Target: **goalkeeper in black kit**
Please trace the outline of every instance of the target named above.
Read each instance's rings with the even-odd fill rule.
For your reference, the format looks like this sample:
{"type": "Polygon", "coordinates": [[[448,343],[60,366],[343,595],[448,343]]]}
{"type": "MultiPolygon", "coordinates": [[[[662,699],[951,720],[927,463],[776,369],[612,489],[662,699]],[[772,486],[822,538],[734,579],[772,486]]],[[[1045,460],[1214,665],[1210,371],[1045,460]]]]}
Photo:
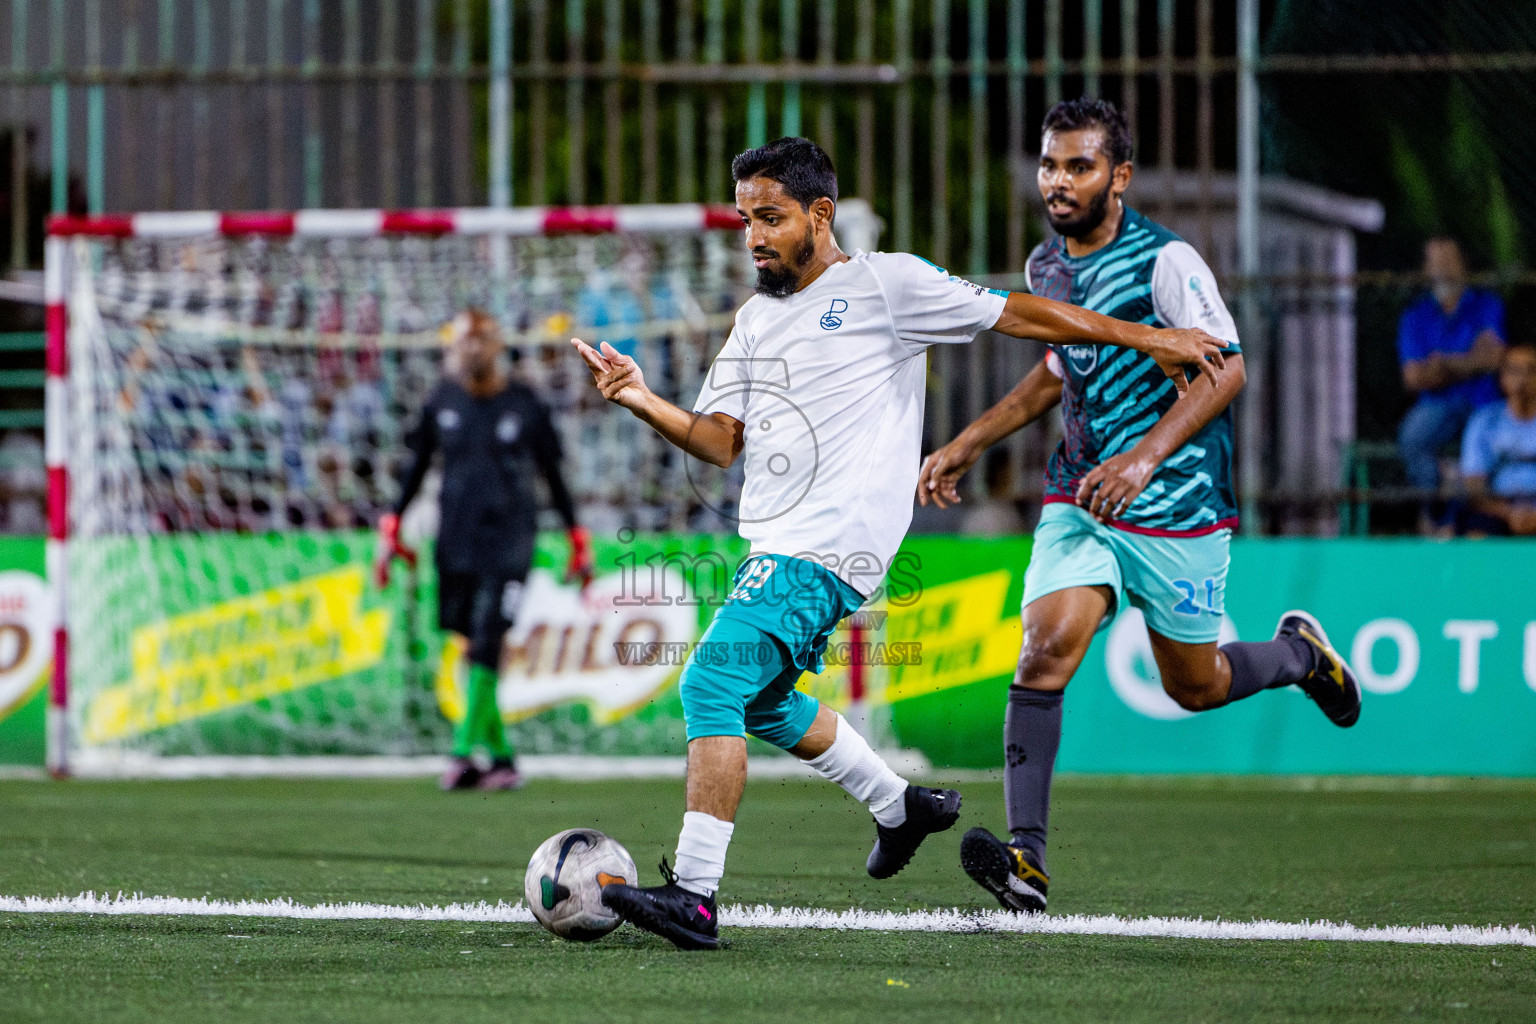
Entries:
{"type": "Polygon", "coordinates": [[[531,475],[535,469],[545,477],[553,504],[566,525],[570,548],[566,579],[587,585],[592,575],[590,536],[576,521],[573,504],[560,469],[561,450],[547,409],[530,388],[510,378],[499,324],[484,311],[471,309],[457,316],[447,327],[450,369],[426,400],[419,421],[406,439],[411,455],[394,512],[381,517],[376,583],[387,586],[391,561],[398,556],[414,563],[416,553],[399,540],[400,517],[419,490],[436,452],[442,452],[441,516],[434,556],[439,582],[439,626],[467,641],[468,679],[464,716],[455,728],[452,751],[454,762],[441,781],[442,789],[516,789],[521,783],[495,698],[503,638],[512,625],[534,552],[538,506],[531,475]],[[491,757],[484,770],[471,758],[478,746],[491,757]]]}

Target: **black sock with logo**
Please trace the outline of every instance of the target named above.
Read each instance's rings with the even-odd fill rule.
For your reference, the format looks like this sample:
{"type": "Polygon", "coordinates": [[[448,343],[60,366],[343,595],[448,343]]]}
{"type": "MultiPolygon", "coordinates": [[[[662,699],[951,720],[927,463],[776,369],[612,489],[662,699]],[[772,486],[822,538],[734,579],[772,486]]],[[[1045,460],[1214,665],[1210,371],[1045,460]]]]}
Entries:
{"type": "Polygon", "coordinates": [[[1231,665],[1231,686],[1226,703],[1237,701],[1269,688],[1276,688],[1297,683],[1310,674],[1314,666],[1314,654],[1311,645],[1299,636],[1283,635],[1267,642],[1233,642],[1219,648],[1231,665]]]}
{"type": "Polygon", "coordinates": [[[1004,791],[1008,825],[1015,844],[1024,848],[1035,865],[1044,871],[1051,782],[1061,735],[1063,692],[1035,691],[1012,685],[1009,689],[1005,725],[1005,762],[1004,791]]]}

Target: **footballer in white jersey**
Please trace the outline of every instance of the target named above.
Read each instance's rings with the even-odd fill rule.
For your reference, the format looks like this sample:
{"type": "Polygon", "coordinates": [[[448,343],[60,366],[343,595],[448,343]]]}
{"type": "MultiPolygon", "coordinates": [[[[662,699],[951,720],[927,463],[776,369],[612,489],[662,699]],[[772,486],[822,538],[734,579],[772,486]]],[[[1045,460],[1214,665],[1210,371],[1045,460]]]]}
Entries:
{"type": "Polygon", "coordinates": [[[672,868],[663,861],[663,886],[606,886],[603,902],[626,919],[687,949],[718,946],[715,900],[746,776],[747,733],[787,750],[870,808],[878,833],[866,867],[875,878],[891,877],[908,863],[926,836],[950,828],[959,817],[960,793],[911,785],[900,778],[838,714],[795,687],[803,671],[817,671],[831,631],[879,586],[908,526],[919,463],[928,346],[969,342],[982,329],[1059,344],[1126,346],[1148,353],[1181,388],[1187,367],[1213,374],[1224,343],[1198,330],[1164,330],[1120,321],[1036,296],[996,292],[962,281],[910,254],[842,253],[832,235],[838,183],[829,157],[806,139],[785,138],[739,155],[732,164],[737,206],[758,274],[757,294],[745,304],[691,411],[650,392],[637,362],[605,344],[600,352],[573,338],[603,397],[628,409],[688,454],[719,467],[746,458],[738,527],[752,548],[679,680],[688,738],[687,808],[672,868]]]}

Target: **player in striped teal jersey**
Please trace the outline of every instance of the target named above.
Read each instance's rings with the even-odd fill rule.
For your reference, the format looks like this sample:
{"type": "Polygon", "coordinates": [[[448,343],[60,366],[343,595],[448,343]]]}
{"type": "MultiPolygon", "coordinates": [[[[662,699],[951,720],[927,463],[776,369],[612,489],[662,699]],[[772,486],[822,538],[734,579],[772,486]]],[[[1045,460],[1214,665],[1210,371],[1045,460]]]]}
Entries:
{"type": "Polygon", "coordinates": [[[1315,618],[1302,610],[1284,614],[1271,641],[1218,645],[1231,528],[1238,517],[1231,482],[1232,426],[1230,404],[1245,383],[1236,330],[1207,266],[1192,246],[1122,203],[1132,175],[1130,131],[1110,103],[1085,99],[1058,104],[1046,116],[1038,185],[1057,236],[1038,246],[1028,263],[1030,291],[1115,317],[1159,327],[1198,327],[1227,342],[1224,366],[1179,395],[1156,364],[1134,352],[1056,344],[1012,393],[925,461],[919,478],[918,501],[958,502],[957,482],[989,446],[1060,404],[1065,434],[1047,469],[1045,502],[1025,580],[1022,647],[1005,721],[1005,790],[1010,840],[975,827],[962,840],[962,867],[1008,909],[1043,912],[1048,884],[1045,853],[1050,784],[1061,729],[1063,692],[1095,635],[1128,602],[1143,611],[1165,691],[1186,710],[1208,711],[1269,688],[1297,684],[1341,727],[1357,721],[1361,688],[1315,618]]]}

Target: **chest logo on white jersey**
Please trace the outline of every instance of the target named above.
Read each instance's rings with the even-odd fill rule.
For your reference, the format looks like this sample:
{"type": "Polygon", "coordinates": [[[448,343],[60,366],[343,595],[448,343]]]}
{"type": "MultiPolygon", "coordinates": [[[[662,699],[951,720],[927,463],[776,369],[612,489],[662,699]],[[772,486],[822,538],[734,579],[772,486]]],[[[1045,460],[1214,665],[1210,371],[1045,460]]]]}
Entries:
{"type": "Polygon", "coordinates": [[[829,308],[820,318],[819,323],[822,328],[829,331],[838,329],[844,324],[840,315],[848,310],[848,301],[841,299],[833,299],[829,308]]]}
{"type": "Polygon", "coordinates": [[[446,431],[451,431],[456,429],[460,423],[460,415],[456,410],[449,408],[439,410],[436,419],[439,429],[446,431]]]}
{"type": "Polygon", "coordinates": [[[1074,372],[1081,376],[1085,376],[1090,373],[1096,368],[1099,358],[1099,346],[1085,345],[1070,345],[1064,347],[1064,352],[1074,372]]]}
{"type": "Polygon", "coordinates": [[[520,435],[521,429],[521,420],[516,414],[508,413],[498,421],[496,429],[496,436],[501,443],[508,444],[515,442],[520,435]]]}

